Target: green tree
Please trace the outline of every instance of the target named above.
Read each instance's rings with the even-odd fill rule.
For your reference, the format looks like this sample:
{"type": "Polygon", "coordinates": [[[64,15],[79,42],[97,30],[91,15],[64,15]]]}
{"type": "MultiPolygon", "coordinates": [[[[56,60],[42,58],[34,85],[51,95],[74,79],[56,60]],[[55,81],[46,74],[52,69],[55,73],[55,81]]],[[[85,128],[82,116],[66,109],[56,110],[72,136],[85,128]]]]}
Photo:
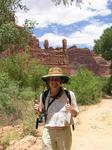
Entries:
{"type": "Polygon", "coordinates": [[[93,51],[98,54],[101,54],[103,58],[104,57],[106,60],[110,60],[111,61],[110,70],[111,76],[108,84],[109,88],[108,86],[109,92],[111,95],[112,93],[112,26],[104,30],[103,34],[101,35],[99,39],[94,41],[95,43],[94,48],[93,46],[93,51]]]}
{"type": "Polygon", "coordinates": [[[12,51],[22,47],[23,48],[27,42],[28,37],[29,33],[27,32],[26,32],[25,28],[18,27],[15,22],[16,18],[15,13],[17,9],[22,9],[27,10],[27,9],[23,4],[22,6],[21,0],[0,0],[0,51],[5,50],[8,48],[10,48],[12,51]]]}
{"type": "Polygon", "coordinates": [[[103,34],[101,35],[99,39],[94,41],[95,43],[94,48],[93,46],[93,51],[98,54],[101,54],[103,58],[104,57],[106,60],[110,60],[111,62],[111,67],[110,65],[111,69],[111,75],[112,73],[112,26],[104,30],[103,34]]]}
{"type": "MultiPolygon", "coordinates": [[[[21,48],[25,48],[25,45],[26,47],[28,42],[29,36],[29,34],[34,26],[37,24],[35,21],[26,20],[23,28],[18,27],[15,22],[17,18],[16,18],[15,14],[16,10],[21,9],[25,10],[24,11],[28,10],[25,5],[22,4],[22,0],[0,0],[0,51],[6,50],[8,48],[13,52],[21,48]]],[[[63,3],[65,6],[73,3],[73,1],[75,1],[77,5],[82,3],[82,0],[50,0],[53,1],[55,5],[60,5],[58,4],[63,3]]]]}
{"type": "Polygon", "coordinates": [[[104,30],[103,34],[101,35],[100,39],[96,40],[95,39],[95,44],[93,50],[95,52],[98,54],[102,54],[103,57],[107,60],[112,60],[112,26],[104,30]]]}
{"type": "Polygon", "coordinates": [[[6,50],[7,48],[11,48],[10,49],[12,52],[16,50],[16,51],[21,48],[23,48],[27,45],[28,37],[29,33],[27,32],[26,32],[25,28],[17,27],[14,22],[10,22],[8,23],[2,24],[0,28],[0,51],[6,50]]]}
{"type": "Polygon", "coordinates": [[[0,26],[3,24],[8,22],[9,24],[10,21],[14,21],[15,23],[15,13],[17,9],[22,9],[27,10],[26,6],[22,4],[21,0],[0,0],[0,26]]]}

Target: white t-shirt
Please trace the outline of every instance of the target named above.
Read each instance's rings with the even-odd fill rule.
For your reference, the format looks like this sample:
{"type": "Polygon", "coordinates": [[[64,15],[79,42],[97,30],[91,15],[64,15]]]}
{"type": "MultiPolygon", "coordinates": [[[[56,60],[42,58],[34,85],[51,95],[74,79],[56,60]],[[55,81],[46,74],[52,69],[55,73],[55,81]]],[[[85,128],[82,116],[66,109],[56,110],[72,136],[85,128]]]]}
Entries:
{"type": "MultiPolygon", "coordinates": [[[[70,112],[66,110],[65,106],[68,101],[69,103],[69,100],[65,92],[63,92],[63,93],[59,98],[55,99],[51,105],[49,106],[47,114],[47,119],[45,123],[45,127],[61,127],[69,125],[74,124],[73,119],[70,112]]],[[[75,95],[74,94],[72,91],[68,91],[70,92],[71,100],[71,104],[78,112],[78,108],[75,95]]],[[[48,100],[49,102],[53,100],[52,99],[50,96],[50,92],[49,92],[46,98],[45,103],[45,105],[46,109],[48,105],[48,100]]],[[[40,96],[40,102],[42,109],[44,106],[42,102],[42,93],[40,96]]]]}

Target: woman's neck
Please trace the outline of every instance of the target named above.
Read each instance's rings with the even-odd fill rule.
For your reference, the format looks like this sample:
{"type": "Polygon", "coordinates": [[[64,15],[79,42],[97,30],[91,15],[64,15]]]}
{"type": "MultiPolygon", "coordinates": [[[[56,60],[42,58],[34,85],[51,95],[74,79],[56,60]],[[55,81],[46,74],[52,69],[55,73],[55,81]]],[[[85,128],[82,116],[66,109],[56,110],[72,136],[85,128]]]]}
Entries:
{"type": "Polygon", "coordinates": [[[56,96],[60,90],[61,87],[57,88],[50,89],[50,92],[51,96],[56,96]]]}

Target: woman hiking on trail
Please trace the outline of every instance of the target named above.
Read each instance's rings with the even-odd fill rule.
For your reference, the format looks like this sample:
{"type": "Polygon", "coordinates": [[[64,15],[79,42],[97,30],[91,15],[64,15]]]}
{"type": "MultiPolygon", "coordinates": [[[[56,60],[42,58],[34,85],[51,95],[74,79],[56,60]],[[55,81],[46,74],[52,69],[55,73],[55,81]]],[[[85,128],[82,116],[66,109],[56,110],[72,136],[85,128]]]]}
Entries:
{"type": "Polygon", "coordinates": [[[54,67],[49,69],[48,74],[43,76],[42,79],[46,83],[48,90],[47,89],[47,94],[43,103],[43,92],[40,96],[40,104],[35,104],[34,107],[35,111],[39,113],[40,113],[44,111],[45,115],[45,124],[42,137],[42,150],[70,150],[71,148],[72,142],[72,138],[71,125],[75,124],[74,123],[73,118],[77,116],[79,112],[75,96],[73,92],[71,91],[65,90],[62,86],[63,83],[67,83],[69,79],[69,77],[63,73],[62,69],[58,67],[54,67]]]}

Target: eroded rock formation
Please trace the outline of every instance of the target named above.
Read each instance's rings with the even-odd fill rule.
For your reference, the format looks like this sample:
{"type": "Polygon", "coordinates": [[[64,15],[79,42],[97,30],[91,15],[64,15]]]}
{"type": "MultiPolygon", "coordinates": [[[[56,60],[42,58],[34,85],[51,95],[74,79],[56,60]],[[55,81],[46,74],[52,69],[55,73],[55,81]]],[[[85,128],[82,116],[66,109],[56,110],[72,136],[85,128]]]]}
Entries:
{"type": "MultiPolygon", "coordinates": [[[[84,66],[85,67],[97,75],[105,76],[109,75],[109,66],[110,64],[100,56],[94,55],[89,49],[85,48],[77,48],[76,45],[73,46],[69,48],[67,48],[67,40],[65,39],[62,40],[62,47],[59,47],[55,48],[49,47],[49,41],[46,39],[44,42],[44,49],[40,48],[39,44],[39,40],[35,37],[33,35],[29,41],[29,51],[32,57],[38,59],[42,64],[52,66],[59,66],[63,68],[64,70],[70,74],[74,74],[80,66],[84,66]]],[[[9,54],[9,49],[8,52],[4,52],[9,54]]],[[[22,51],[22,50],[23,49],[19,50],[22,51]]],[[[1,56],[3,55],[2,53],[1,56]]]]}
{"type": "MultiPolygon", "coordinates": [[[[77,69],[81,66],[85,67],[97,75],[100,75],[105,76],[109,75],[109,63],[100,56],[97,56],[92,53],[89,49],[85,48],[77,48],[76,45],[73,46],[69,48],[67,48],[67,41],[68,40],[64,39],[62,41],[62,47],[55,48],[49,47],[49,43],[48,40],[45,40],[44,45],[44,49],[42,49],[38,47],[32,48],[31,46],[32,52],[31,50],[31,55],[36,58],[40,60],[41,63],[45,65],[56,66],[60,66],[65,69],[65,70],[71,74],[72,74],[76,73],[77,69]],[[101,61],[98,61],[99,60],[101,61]],[[101,63],[102,62],[104,63],[101,63]]],[[[37,42],[37,39],[35,39],[35,41],[33,40],[35,46],[35,42],[37,42]]]]}

